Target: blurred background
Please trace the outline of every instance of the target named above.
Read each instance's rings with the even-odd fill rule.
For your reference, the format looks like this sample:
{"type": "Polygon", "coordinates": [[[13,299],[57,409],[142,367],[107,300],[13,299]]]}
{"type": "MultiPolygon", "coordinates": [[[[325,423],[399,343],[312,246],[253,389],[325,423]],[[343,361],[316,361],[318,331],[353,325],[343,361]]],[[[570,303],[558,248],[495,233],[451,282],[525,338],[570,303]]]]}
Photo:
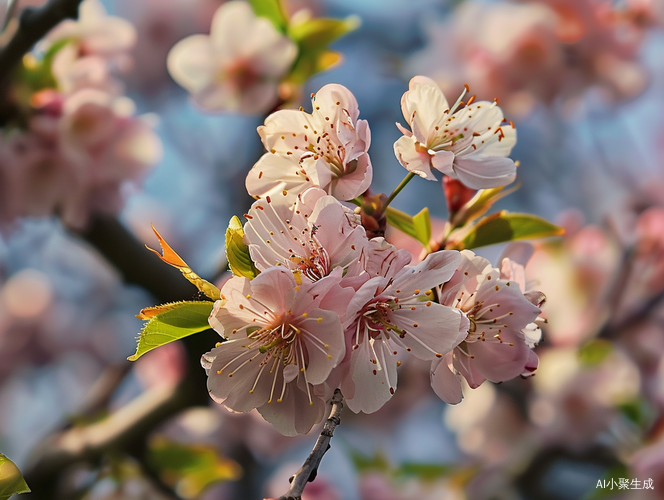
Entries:
{"type": "MultiPolygon", "coordinates": [[[[305,491],[304,500],[529,500],[664,499],[664,23],[664,0],[285,0],[290,15],[307,8],[314,17],[359,17],[362,25],[333,44],[343,59],[334,67],[305,81],[304,97],[330,82],[346,85],[359,100],[360,117],[369,121],[375,192],[390,192],[405,175],[392,150],[401,120],[400,99],[411,77],[421,74],[434,78],[453,102],[466,83],[478,99],[497,99],[518,130],[518,142],[510,157],[519,161],[518,190],[495,207],[537,214],[567,229],[564,238],[536,242],[527,277],[546,293],[544,339],[537,350],[541,364],[534,378],[466,389],[464,402],[448,407],[430,390],[427,365],[412,362],[403,367],[396,396],[375,415],[345,413],[316,479],[305,491]]],[[[209,33],[211,19],[222,0],[104,0],[108,13],[131,22],[137,35],[127,63],[116,79],[135,104],[135,113],[152,126],[164,148],[159,161],[122,194],[119,224],[69,223],[60,213],[13,217],[0,236],[0,450],[20,467],[34,492],[25,498],[136,499],[256,499],[283,494],[289,478],[308,454],[317,435],[283,438],[256,413],[234,414],[198,395],[169,407],[185,377],[204,374],[195,361],[215,343],[215,334],[201,334],[197,349],[174,342],[129,363],[142,322],[134,317],[141,309],[169,299],[168,282],[158,282],[168,266],[154,261],[153,289],[130,282],[115,249],[129,259],[125,235],[156,247],[150,222],[201,276],[220,279],[225,268],[224,235],[230,217],[245,213],[251,201],[243,185],[247,173],[264,151],[255,129],[265,117],[201,110],[170,77],[165,64],[170,47],[189,34],[209,33]],[[100,442],[115,431],[104,424],[119,413],[133,428],[112,442],[100,442]],[[40,459],[56,445],[75,451],[81,461],[50,454],[48,466],[40,459]]],[[[428,205],[434,217],[445,220],[446,208],[440,183],[415,179],[395,201],[395,207],[413,214],[428,205]]],[[[495,263],[503,248],[496,245],[478,252],[495,263]]],[[[17,9],[45,2],[20,0],[17,9]]],[[[393,233],[394,244],[413,245],[393,233]]],[[[37,174],[30,182],[50,182],[37,174]]]]}

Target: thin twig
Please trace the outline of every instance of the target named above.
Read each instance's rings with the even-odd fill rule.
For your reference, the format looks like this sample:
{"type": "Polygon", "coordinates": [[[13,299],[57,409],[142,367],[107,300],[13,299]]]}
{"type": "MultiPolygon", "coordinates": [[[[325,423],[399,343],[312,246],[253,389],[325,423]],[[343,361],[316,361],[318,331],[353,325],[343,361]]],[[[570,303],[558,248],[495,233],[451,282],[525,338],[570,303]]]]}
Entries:
{"type": "Polygon", "coordinates": [[[301,496],[307,483],[313,481],[317,474],[318,468],[323,457],[330,447],[330,442],[336,426],[340,424],[340,415],[343,408],[343,396],[340,390],[336,389],[331,400],[331,412],[316,442],[312,451],[300,469],[291,479],[291,484],[287,493],[279,498],[279,500],[301,500],[301,496]]]}

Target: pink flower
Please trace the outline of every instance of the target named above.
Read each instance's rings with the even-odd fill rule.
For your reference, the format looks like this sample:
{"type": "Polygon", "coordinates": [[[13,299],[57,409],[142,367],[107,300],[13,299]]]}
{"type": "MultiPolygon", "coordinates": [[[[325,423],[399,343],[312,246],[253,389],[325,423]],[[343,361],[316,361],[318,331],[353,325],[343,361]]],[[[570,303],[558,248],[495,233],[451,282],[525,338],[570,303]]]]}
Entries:
{"type": "Polygon", "coordinates": [[[202,357],[202,363],[208,373],[208,389],[213,399],[234,411],[245,412],[255,408],[284,435],[305,434],[324,417],[326,397],[324,383],[332,370],[344,357],[345,351],[343,331],[341,322],[353,289],[343,289],[338,285],[342,269],[314,283],[305,280],[299,286],[290,271],[279,267],[273,267],[264,271],[251,281],[245,278],[233,277],[222,288],[222,300],[218,301],[210,317],[210,325],[221,335],[229,339],[202,357]]]}
{"type": "Polygon", "coordinates": [[[396,358],[400,350],[404,350],[423,360],[440,359],[464,338],[468,323],[456,309],[435,303],[431,289],[449,280],[461,260],[457,251],[441,251],[429,255],[424,261],[414,266],[403,267],[392,276],[379,276],[368,279],[358,290],[349,304],[347,318],[344,324],[350,356],[344,370],[341,388],[350,409],[355,412],[373,413],[392,397],[396,388],[398,362],[396,358]]]}
{"type": "Polygon", "coordinates": [[[268,152],[254,166],[247,177],[246,186],[250,195],[260,198],[284,196],[293,203],[297,195],[312,186],[320,187],[339,200],[350,200],[360,195],[369,188],[372,178],[372,166],[367,152],[370,145],[370,131],[366,121],[358,119],[359,111],[356,99],[349,90],[340,85],[332,84],[323,87],[312,99],[313,110],[311,114],[296,110],[280,110],[267,117],[265,124],[257,129],[268,152]]]}
{"type": "Polygon", "coordinates": [[[453,277],[440,288],[439,303],[461,310],[471,323],[465,340],[443,359],[433,361],[431,374],[432,386],[441,399],[454,405],[462,400],[461,384],[457,372],[466,379],[471,388],[476,388],[486,380],[497,382],[508,380],[522,374],[532,373],[537,367],[537,356],[530,350],[538,340],[538,329],[531,326],[541,311],[538,306],[544,301],[543,295],[538,292],[524,294],[519,287],[525,285],[523,268],[507,259],[503,260],[503,274],[485,259],[465,249],[461,254],[462,260],[453,277]]]}
{"type": "Polygon", "coordinates": [[[132,116],[134,109],[133,103],[127,98],[116,98],[104,92],[89,89],[80,91],[69,97],[63,104],[63,115],[59,122],[59,132],[62,150],[66,161],[74,166],[77,172],[77,187],[68,197],[67,204],[70,208],[61,214],[64,221],[71,226],[79,227],[86,223],[89,212],[115,213],[122,208],[121,187],[128,182],[139,180],[147,170],[161,159],[162,151],[161,141],[146,121],[132,116]]]}
{"type": "Polygon", "coordinates": [[[170,74],[176,82],[190,92],[195,103],[205,109],[230,111],[255,114],[267,111],[277,103],[279,81],[288,71],[297,55],[297,46],[286,36],[278,32],[268,19],[256,16],[249,5],[245,2],[233,1],[220,6],[212,20],[210,35],[192,35],[178,42],[170,51],[167,63],[170,74]]]}
{"type": "Polygon", "coordinates": [[[411,128],[412,132],[397,124],[404,135],[394,143],[395,155],[406,169],[428,180],[435,180],[431,167],[463,183],[470,188],[477,189],[507,185],[515,179],[516,168],[513,160],[507,158],[516,141],[516,131],[513,126],[501,126],[504,120],[502,111],[496,104],[482,101],[459,108],[465,90],[451,108],[441,90],[435,82],[427,77],[417,76],[410,80],[409,89],[403,96],[401,101],[402,113],[411,128]]]}
{"type": "Polygon", "coordinates": [[[247,216],[248,222],[244,225],[245,240],[248,245],[252,259],[258,269],[262,271],[274,265],[281,265],[295,272],[300,272],[313,282],[326,276],[337,267],[346,268],[358,259],[368,241],[363,227],[357,225],[356,216],[333,197],[318,188],[311,188],[300,194],[294,206],[289,206],[282,195],[272,199],[269,195],[263,200],[255,201],[247,216]]]}
{"type": "Polygon", "coordinates": [[[64,40],[69,40],[77,49],[79,57],[94,55],[110,59],[121,65],[126,62],[127,53],[136,43],[136,31],[132,24],[121,18],[108,15],[101,0],[84,0],[79,9],[79,17],[78,21],[68,20],[63,21],[47,35],[46,41],[51,44],[64,40]]]}

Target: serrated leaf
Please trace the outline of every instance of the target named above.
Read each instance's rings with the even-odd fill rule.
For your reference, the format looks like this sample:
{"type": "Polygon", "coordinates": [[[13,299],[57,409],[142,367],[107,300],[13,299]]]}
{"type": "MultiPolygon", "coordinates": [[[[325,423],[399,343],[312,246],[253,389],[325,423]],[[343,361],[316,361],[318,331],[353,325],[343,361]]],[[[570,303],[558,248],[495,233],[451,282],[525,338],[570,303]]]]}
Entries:
{"type": "Polygon", "coordinates": [[[248,246],[243,242],[244,234],[243,227],[241,221],[237,216],[233,216],[230,221],[226,233],[226,255],[229,266],[234,275],[241,276],[252,279],[258,275],[259,273],[252,260],[250,255],[248,246]]]}
{"type": "Polygon", "coordinates": [[[392,226],[417,240],[417,234],[412,217],[406,213],[398,210],[388,205],[386,212],[387,222],[392,226]]]}
{"type": "Polygon", "coordinates": [[[197,444],[186,444],[174,442],[161,437],[151,441],[148,459],[152,466],[157,471],[164,482],[175,489],[183,497],[189,499],[197,498],[208,486],[220,482],[237,480],[242,474],[242,469],[238,463],[221,455],[213,446],[197,444]]]}
{"type": "Polygon", "coordinates": [[[220,297],[220,289],[211,283],[199,277],[170,246],[166,242],[161,236],[152,224],[152,228],[159,241],[162,250],[162,254],[146,245],[146,248],[158,256],[164,262],[180,270],[184,277],[193,284],[203,293],[208,297],[217,301],[220,297]]]}
{"type": "Polygon", "coordinates": [[[288,22],[283,9],[279,0],[248,0],[254,12],[257,16],[266,18],[271,21],[277,30],[283,33],[286,29],[288,22]]]}
{"type": "Polygon", "coordinates": [[[424,246],[427,247],[431,239],[432,229],[429,211],[430,210],[426,207],[412,218],[417,240],[424,246]]]}
{"type": "Polygon", "coordinates": [[[0,500],[8,500],[12,495],[16,494],[27,493],[31,491],[24,479],[20,471],[16,465],[4,455],[0,453],[0,500]]]}
{"type": "Polygon", "coordinates": [[[565,230],[543,219],[533,215],[516,213],[510,213],[503,211],[483,218],[473,226],[463,231],[464,235],[461,241],[453,241],[449,246],[459,249],[472,249],[489,245],[524,239],[532,239],[563,235],[565,230]]]}
{"type": "Polygon", "coordinates": [[[184,301],[165,305],[161,311],[159,307],[143,309],[138,317],[142,319],[150,318],[143,328],[138,339],[136,353],[128,358],[129,361],[134,361],[144,354],[157,347],[209,329],[208,319],[215,303],[207,301],[184,301]]]}

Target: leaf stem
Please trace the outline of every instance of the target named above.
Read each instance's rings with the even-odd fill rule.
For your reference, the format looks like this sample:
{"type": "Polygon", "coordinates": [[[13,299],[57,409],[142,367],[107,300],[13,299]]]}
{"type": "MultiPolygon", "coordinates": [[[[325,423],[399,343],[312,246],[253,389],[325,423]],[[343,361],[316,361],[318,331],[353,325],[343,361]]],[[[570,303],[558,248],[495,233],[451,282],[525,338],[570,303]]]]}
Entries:
{"type": "Polygon", "coordinates": [[[383,209],[387,208],[390,204],[403,189],[410,181],[416,174],[409,172],[395,189],[392,191],[383,207],[383,209]]]}

